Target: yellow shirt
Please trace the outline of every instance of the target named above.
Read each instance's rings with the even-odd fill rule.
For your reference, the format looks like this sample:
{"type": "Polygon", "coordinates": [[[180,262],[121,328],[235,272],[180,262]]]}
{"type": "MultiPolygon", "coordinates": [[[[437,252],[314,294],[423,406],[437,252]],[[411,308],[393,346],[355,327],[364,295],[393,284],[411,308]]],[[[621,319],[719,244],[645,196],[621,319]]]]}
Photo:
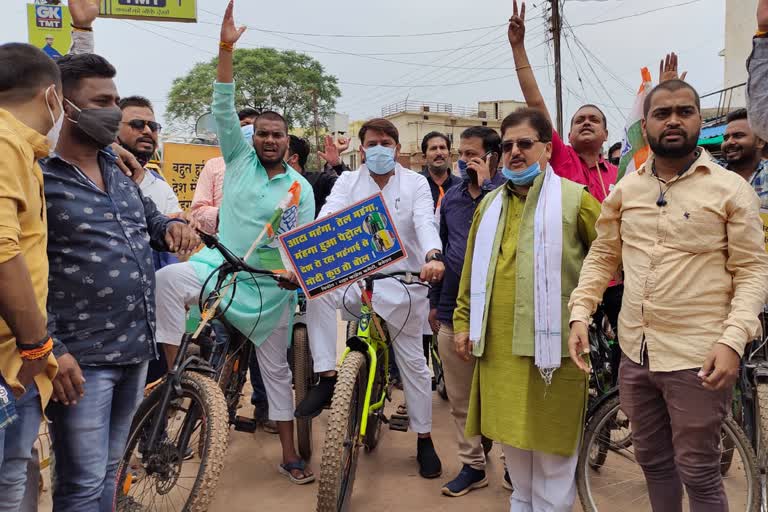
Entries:
{"type": "Polygon", "coordinates": [[[653,157],[637,172],[622,179],[604,203],[596,226],[597,236],[584,263],[578,286],[570,296],[571,321],[588,322],[613,274],[622,262],[625,274],[625,288],[619,323],[619,339],[622,350],[634,362],[642,364],[645,347],[651,371],[671,371],[700,368],[716,342],[723,343],[742,355],[747,343],[758,335],[760,328],[758,317],[768,294],[768,256],[765,249],[757,195],[746,180],[712,162],[707,152],[703,152],[687,172],[664,184],[651,173],[653,157]],[[667,206],[657,207],[660,188],[666,190],[667,206]]]}
{"type": "MultiPolygon", "coordinates": [[[[30,274],[39,309],[45,314],[48,289],[47,228],[43,178],[37,159],[48,155],[49,150],[46,138],[19,121],[7,111],[0,109],[0,185],[0,264],[22,254],[30,274]]],[[[0,319],[0,373],[16,394],[24,393],[24,388],[17,378],[22,362],[17,350],[13,334],[6,322],[0,319]]],[[[40,393],[43,409],[47,404],[52,392],[52,380],[56,373],[57,365],[54,356],[49,355],[47,372],[34,378],[40,393]]]]}

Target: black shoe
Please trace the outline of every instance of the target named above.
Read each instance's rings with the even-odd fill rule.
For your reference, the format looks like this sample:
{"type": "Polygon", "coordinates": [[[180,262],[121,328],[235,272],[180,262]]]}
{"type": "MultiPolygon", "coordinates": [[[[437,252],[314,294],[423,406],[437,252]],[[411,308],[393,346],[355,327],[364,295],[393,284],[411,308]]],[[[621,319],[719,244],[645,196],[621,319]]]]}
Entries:
{"type": "Polygon", "coordinates": [[[321,377],[317,385],[311,388],[307,396],[296,408],[294,415],[298,418],[306,417],[313,418],[319,415],[326,406],[330,405],[333,395],[337,377],[335,374],[333,377],[321,377]]]}
{"type": "Polygon", "coordinates": [[[441,462],[436,452],[431,438],[418,438],[417,443],[417,460],[419,464],[419,473],[423,478],[430,479],[436,478],[440,476],[442,472],[441,462]]]}
{"type": "Polygon", "coordinates": [[[482,488],[488,486],[488,480],[484,470],[475,469],[465,464],[456,478],[445,485],[441,490],[444,495],[454,497],[459,497],[464,495],[475,489],[482,488]]]}

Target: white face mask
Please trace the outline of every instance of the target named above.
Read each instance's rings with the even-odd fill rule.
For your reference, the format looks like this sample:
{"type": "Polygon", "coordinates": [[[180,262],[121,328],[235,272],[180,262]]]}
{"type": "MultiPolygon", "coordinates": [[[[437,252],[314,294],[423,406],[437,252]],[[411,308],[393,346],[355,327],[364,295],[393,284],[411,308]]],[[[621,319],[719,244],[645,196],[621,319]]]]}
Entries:
{"type": "Polygon", "coordinates": [[[57,146],[64,120],[64,114],[63,105],[58,96],[55,89],[55,85],[46,90],[46,100],[48,99],[48,91],[52,91],[55,99],[60,107],[60,114],[57,120],[55,117],[50,105],[46,101],[48,109],[53,125],[47,134],[47,138],[49,146],[49,150],[51,154],[54,152],[57,146]]]}

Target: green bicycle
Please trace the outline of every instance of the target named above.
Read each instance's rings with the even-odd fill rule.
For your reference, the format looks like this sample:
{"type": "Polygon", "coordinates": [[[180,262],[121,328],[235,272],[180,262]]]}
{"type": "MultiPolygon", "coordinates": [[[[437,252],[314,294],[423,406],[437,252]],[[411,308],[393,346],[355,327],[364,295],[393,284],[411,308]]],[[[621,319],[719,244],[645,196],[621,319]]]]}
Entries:
{"type": "Polygon", "coordinates": [[[352,322],[348,334],[357,323],[356,334],[348,337],[337,379],[323,449],[317,507],[317,512],[336,512],[348,510],[350,505],[360,445],[370,452],[377,447],[383,422],[388,424],[392,430],[406,431],[408,426],[408,416],[393,415],[388,418],[384,413],[384,407],[387,400],[391,400],[391,389],[389,371],[389,347],[391,340],[385,324],[375,313],[371,301],[375,281],[388,278],[397,279],[405,285],[429,286],[418,281],[418,272],[395,272],[390,274],[378,273],[364,278],[358,283],[362,292],[361,316],[357,322],[352,322]]]}

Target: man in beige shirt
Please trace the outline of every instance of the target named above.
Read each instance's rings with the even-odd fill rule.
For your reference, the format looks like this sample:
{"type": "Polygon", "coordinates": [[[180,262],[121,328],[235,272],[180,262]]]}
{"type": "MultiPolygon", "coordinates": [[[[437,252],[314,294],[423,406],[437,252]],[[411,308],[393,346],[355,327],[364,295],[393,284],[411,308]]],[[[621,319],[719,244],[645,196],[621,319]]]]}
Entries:
{"type": "Polygon", "coordinates": [[[758,317],[768,293],[768,266],[756,194],[745,180],[717,165],[696,145],[701,125],[700,103],[698,93],[684,81],[670,80],[656,87],[646,99],[644,129],[654,156],[637,172],[622,179],[604,203],[596,228],[598,235],[584,264],[577,289],[571,295],[571,334],[569,342],[570,356],[585,372],[589,370],[582,357],[589,349],[587,324],[612,276],[622,262],[626,279],[618,336],[623,353],[619,376],[622,407],[632,423],[634,453],[645,474],[653,510],[680,510],[684,484],[692,511],[728,511],[720,473],[720,432],[745,346],[760,330],[758,317]]]}

